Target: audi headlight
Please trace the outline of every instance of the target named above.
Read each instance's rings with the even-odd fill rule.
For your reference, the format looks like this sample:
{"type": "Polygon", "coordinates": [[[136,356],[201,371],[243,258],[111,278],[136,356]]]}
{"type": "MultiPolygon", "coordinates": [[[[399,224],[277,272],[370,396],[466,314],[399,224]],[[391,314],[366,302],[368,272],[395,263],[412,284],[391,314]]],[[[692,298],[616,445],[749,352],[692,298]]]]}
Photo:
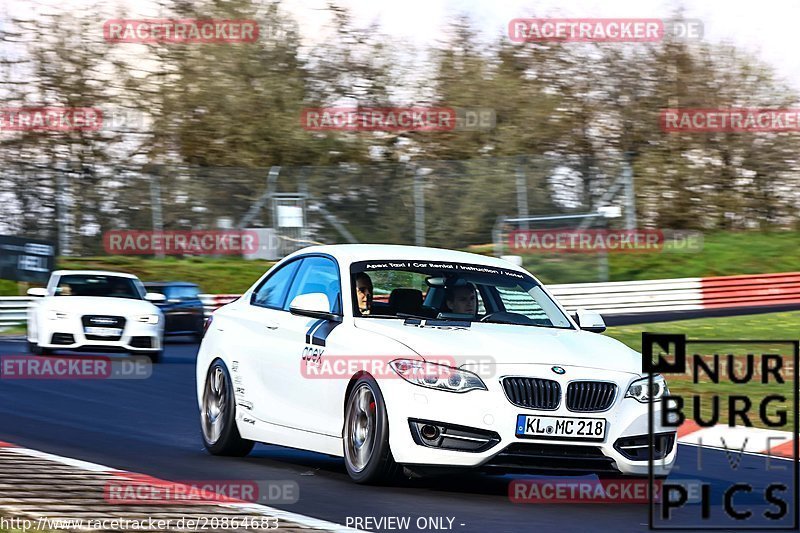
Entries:
{"type": "Polygon", "coordinates": [[[660,400],[664,395],[669,393],[666,381],[661,375],[654,375],[651,389],[649,385],[649,378],[646,377],[635,381],[630,385],[625,397],[633,398],[642,403],[646,403],[651,400],[660,400]]]}
{"type": "Polygon", "coordinates": [[[66,313],[54,310],[49,310],[46,315],[48,320],[52,320],[63,319],[67,318],[68,314],[66,313]]]}
{"type": "Polygon", "coordinates": [[[142,323],[153,324],[158,324],[159,320],[159,315],[155,314],[151,314],[147,315],[142,315],[137,317],[137,321],[142,323]]]}
{"type": "Polygon", "coordinates": [[[423,387],[450,392],[462,393],[474,390],[488,390],[482,380],[474,373],[448,366],[418,360],[398,359],[390,363],[391,368],[402,378],[410,383],[423,387]]]}

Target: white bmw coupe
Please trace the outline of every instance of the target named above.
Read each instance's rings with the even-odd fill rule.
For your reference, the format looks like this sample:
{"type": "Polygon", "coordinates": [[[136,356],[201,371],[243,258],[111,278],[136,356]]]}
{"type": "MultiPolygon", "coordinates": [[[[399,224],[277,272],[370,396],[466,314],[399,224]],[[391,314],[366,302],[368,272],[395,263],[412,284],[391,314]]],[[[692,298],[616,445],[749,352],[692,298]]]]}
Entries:
{"type": "Polygon", "coordinates": [[[468,253],[420,247],[381,245],[337,245],[312,247],[294,252],[273,267],[236,301],[217,310],[211,317],[196,361],[197,394],[204,445],[214,455],[246,455],[258,441],[343,457],[348,474],[358,483],[377,483],[403,471],[407,475],[424,475],[461,467],[501,473],[596,473],[603,476],[645,476],[652,456],[655,476],[666,477],[676,460],[676,429],[661,425],[661,400],[668,391],[664,378],[655,376],[651,387],[642,371],[641,355],[618,341],[599,334],[606,328],[599,314],[583,311],[571,318],[533,275],[506,261],[468,253]],[[654,408],[654,436],[648,434],[648,402],[654,408]]]}
{"type": "Polygon", "coordinates": [[[67,350],[98,351],[113,350],[148,356],[154,363],[159,360],[163,350],[163,313],[150,301],[163,301],[164,295],[146,292],[143,283],[135,276],[130,274],[102,271],[57,270],[52,273],[46,288],[33,288],[28,290],[29,295],[38,297],[28,309],[27,336],[29,351],[35,354],[45,355],[59,349],[67,350]]]}

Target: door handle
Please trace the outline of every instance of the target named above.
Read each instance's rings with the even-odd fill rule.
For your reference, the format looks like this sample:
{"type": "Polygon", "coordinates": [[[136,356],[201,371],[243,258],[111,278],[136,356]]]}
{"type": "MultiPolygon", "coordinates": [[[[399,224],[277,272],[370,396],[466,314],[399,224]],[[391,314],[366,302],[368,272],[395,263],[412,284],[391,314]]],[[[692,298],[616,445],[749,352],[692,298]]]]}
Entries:
{"type": "Polygon", "coordinates": [[[278,329],[279,325],[277,322],[275,322],[269,321],[265,323],[265,327],[271,330],[273,330],[278,329]]]}

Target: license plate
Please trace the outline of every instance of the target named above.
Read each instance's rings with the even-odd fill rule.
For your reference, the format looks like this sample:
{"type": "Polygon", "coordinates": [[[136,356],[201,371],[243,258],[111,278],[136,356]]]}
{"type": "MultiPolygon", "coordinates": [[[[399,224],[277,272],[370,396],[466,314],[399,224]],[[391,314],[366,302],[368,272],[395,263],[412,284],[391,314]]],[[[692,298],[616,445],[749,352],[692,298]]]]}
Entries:
{"type": "Polygon", "coordinates": [[[92,335],[110,337],[117,336],[121,336],[122,332],[122,328],[96,327],[84,327],[85,334],[92,335]]]}
{"type": "Polygon", "coordinates": [[[517,437],[532,437],[546,439],[571,439],[594,440],[604,440],[606,431],[606,420],[595,418],[555,417],[546,416],[518,415],[516,433],[517,437]]]}

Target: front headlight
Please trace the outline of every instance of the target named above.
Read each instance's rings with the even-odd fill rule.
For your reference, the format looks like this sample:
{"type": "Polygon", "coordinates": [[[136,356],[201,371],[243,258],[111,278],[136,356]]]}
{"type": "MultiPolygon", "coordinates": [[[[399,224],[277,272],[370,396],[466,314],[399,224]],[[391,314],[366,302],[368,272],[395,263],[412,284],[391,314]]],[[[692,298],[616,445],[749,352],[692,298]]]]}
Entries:
{"type": "Polygon", "coordinates": [[[651,400],[658,400],[663,396],[669,392],[665,379],[660,375],[654,375],[653,380],[652,389],[649,388],[649,378],[647,377],[635,381],[630,385],[625,397],[633,398],[642,403],[646,403],[651,400]]]}
{"type": "Polygon", "coordinates": [[[67,313],[62,312],[54,310],[49,310],[46,315],[49,320],[65,319],[68,316],[67,313]]]}
{"type": "Polygon", "coordinates": [[[158,324],[159,320],[159,315],[155,314],[151,314],[147,315],[142,315],[137,317],[137,321],[142,323],[153,324],[158,324]]]}
{"type": "Polygon", "coordinates": [[[448,366],[418,360],[398,359],[390,363],[391,368],[403,379],[415,385],[449,392],[462,393],[474,390],[488,390],[482,380],[474,373],[448,366]]]}

